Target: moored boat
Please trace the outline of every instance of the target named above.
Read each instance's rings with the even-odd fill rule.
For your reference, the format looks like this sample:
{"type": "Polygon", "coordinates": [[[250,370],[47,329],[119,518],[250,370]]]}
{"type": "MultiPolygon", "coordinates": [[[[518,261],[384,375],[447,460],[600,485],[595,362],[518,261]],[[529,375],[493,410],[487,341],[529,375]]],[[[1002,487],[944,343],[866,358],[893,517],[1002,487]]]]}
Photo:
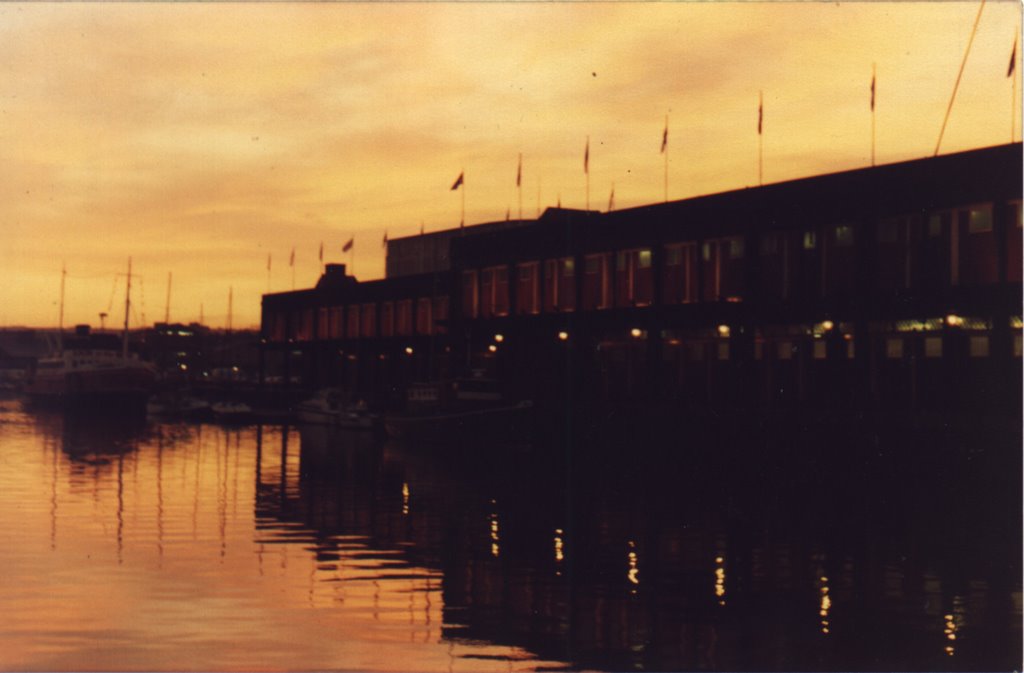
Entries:
{"type": "Polygon", "coordinates": [[[407,391],[407,411],[384,416],[384,425],[389,436],[397,440],[436,443],[460,443],[467,439],[509,442],[522,442],[530,440],[533,418],[533,404],[529,400],[510,402],[503,398],[496,381],[479,378],[459,379],[450,383],[412,384],[407,391]]]}
{"type": "Polygon", "coordinates": [[[294,409],[297,420],[301,423],[319,425],[328,425],[346,429],[361,430],[372,430],[377,424],[378,418],[369,412],[364,403],[360,402],[353,405],[345,403],[343,392],[336,389],[323,389],[311,398],[295,405],[294,409]]]}

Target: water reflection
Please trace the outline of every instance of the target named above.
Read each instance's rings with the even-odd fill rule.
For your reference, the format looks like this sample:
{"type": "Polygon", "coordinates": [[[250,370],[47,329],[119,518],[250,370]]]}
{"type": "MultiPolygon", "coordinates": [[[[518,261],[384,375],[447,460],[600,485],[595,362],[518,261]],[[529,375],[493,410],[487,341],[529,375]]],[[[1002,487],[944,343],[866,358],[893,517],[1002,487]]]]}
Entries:
{"type": "Polygon", "coordinates": [[[884,474],[901,488],[865,491],[818,478],[826,465],[807,467],[802,454],[762,475],[763,465],[730,464],[727,471],[695,470],[692,461],[616,456],[595,442],[569,450],[557,446],[530,456],[480,452],[468,456],[413,446],[379,445],[369,435],[303,427],[163,424],[117,426],[0,410],[0,534],[20,542],[0,551],[0,565],[12,588],[0,600],[9,624],[0,628],[0,646],[14,668],[36,669],[211,668],[450,670],[570,668],[679,670],[707,669],[1009,668],[1020,648],[1019,531],[995,514],[1011,500],[976,498],[965,517],[941,506],[950,487],[971,490],[963,474],[932,472],[920,488],[884,474]]]}

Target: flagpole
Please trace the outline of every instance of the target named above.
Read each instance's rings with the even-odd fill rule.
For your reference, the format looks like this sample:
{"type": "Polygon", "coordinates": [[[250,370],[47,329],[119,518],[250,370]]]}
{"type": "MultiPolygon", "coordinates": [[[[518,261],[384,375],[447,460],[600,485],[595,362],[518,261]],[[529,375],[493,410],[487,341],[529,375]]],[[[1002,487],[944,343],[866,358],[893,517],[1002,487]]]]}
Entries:
{"type": "Polygon", "coordinates": [[[466,191],[466,184],[464,178],[464,168],[463,171],[459,174],[463,176],[463,181],[461,185],[461,211],[460,228],[465,227],[465,213],[466,191]]]}
{"type": "Polygon", "coordinates": [[[536,215],[538,219],[541,214],[541,179],[538,174],[537,185],[537,204],[536,215]]]}
{"type": "Polygon", "coordinates": [[[519,221],[521,222],[523,218],[522,193],[522,186],[521,182],[522,172],[522,155],[520,152],[519,157],[519,164],[517,172],[517,187],[519,204],[519,221]]]}
{"type": "Polygon", "coordinates": [[[267,293],[269,294],[271,291],[271,255],[272,254],[268,253],[267,272],[267,293]]]}
{"type": "Polygon", "coordinates": [[[875,167],[876,159],[876,127],[875,104],[876,78],[876,65],[874,62],[872,65],[871,104],[871,165],[875,167]]]}
{"type": "Polygon", "coordinates": [[[668,156],[667,135],[668,131],[668,115],[665,116],[665,127],[663,135],[663,140],[664,168],[664,201],[668,203],[668,165],[669,161],[668,156]]]}
{"type": "Polygon", "coordinates": [[[585,163],[584,163],[586,179],[586,210],[590,211],[590,188],[589,165],[589,136],[587,136],[585,155],[585,163]]]}
{"type": "Polygon", "coordinates": [[[954,86],[943,121],[933,156],[938,156],[945,130],[958,89],[967,60],[985,4],[985,0],[982,0],[979,6],[979,10],[974,23],[954,85],[954,86]]]}
{"type": "Polygon", "coordinates": [[[759,178],[759,186],[763,185],[763,133],[762,129],[763,111],[763,90],[759,94],[759,111],[758,126],[759,148],[759,160],[758,164],[759,178]]]}

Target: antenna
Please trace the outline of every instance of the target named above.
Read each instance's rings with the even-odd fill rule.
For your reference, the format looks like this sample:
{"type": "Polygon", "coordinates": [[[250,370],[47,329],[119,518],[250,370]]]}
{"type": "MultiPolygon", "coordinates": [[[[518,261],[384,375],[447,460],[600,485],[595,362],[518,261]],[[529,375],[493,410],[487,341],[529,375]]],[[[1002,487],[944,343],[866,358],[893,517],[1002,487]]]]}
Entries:
{"type": "Polygon", "coordinates": [[[229,286],[228,303],[228,307],[227,322],[226,327],[229,334],[232,330],[232,321],[233,299],[233,286],[229,286]]]}

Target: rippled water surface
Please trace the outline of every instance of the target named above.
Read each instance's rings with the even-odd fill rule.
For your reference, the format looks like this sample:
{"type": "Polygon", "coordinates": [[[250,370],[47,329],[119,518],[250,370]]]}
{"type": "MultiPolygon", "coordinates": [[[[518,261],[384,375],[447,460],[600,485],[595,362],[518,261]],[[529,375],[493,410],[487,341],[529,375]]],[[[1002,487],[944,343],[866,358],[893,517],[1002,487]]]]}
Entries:
{"type": "Polygon", "coordinates": [[[238,427],[85,419],[27,412],[9,402],[0,409],[0,663],[5,670],[217,670],[221,669],[524,670],[569,668],[683,670],[1009,670],[1021,666],[1019,443],[934,444],[927,438],[792,439],[709,435],[641,440],[633,432],[566,446],[462,449],[390,445],[364,434],[275,426],[238,427]]]}

